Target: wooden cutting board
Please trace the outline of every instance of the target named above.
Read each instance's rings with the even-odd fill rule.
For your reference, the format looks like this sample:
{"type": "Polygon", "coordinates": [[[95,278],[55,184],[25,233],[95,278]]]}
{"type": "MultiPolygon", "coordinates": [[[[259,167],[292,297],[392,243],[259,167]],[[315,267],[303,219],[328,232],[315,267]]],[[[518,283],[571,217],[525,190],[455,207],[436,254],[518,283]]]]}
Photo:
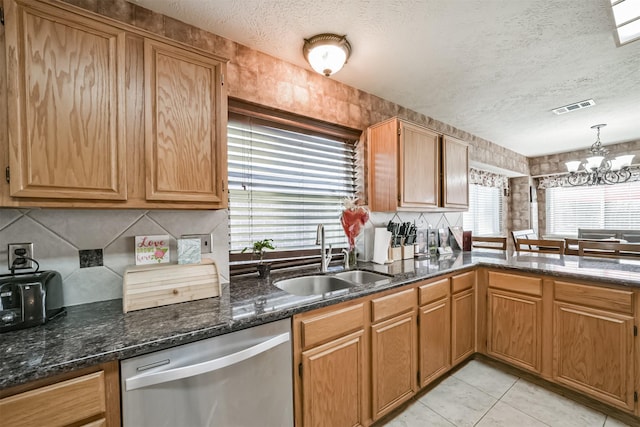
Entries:
{"type": "Polygon", "coordinates": [[[130,311],[207,298],[220,296],[220,281],[217,267],[214,261],[209,259],[203,259],[200,264],[182,264],[132,266],[125,271],[123,282],[123,309],[125,313],[130,311]]]}

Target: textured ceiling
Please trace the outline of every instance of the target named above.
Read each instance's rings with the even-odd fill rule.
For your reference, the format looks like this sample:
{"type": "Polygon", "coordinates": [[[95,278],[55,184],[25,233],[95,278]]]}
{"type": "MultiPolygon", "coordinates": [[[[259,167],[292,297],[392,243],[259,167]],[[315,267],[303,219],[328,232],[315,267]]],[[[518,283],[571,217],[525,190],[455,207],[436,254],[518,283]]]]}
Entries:
{"type": "Polygon", "coordinates": [[[324,32],[346,34],[353,48],[349,63],[331,78],[394,102],[528,156],[533,156],[586,148],[595,141],[594,124],[607,123],[601,134],[603,145],[640,139],[640,40],[617,48],[609,0],[262,0],[131,0],[142,6],[178,19],[287,61],[310,69],[301,54],[303,39],[324,32]],[[554,108],[590,98],[595,100],[597,106],[559,116],[550,112],[554,108]]]}

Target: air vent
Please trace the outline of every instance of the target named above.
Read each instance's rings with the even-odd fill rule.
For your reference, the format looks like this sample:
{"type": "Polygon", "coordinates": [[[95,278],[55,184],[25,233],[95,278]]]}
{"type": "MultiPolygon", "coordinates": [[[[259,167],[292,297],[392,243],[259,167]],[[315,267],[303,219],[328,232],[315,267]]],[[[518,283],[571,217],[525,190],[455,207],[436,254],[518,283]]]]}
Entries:
{"type": "Polygon", "coordinates": [[[574,111],[590,107],[596,105],[593,99],[588,100],[582,101],[571,104],[553,109],[552,112],[559,115],[574,111]]]}

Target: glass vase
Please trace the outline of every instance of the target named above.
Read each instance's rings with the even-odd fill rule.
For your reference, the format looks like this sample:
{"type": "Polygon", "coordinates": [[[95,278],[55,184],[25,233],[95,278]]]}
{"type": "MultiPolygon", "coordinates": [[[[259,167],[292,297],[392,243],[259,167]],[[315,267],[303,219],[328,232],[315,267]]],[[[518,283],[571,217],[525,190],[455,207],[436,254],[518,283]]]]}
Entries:
{"type": "Polygon", "coordinates": [[[356,269],[357,267],[357,251],[355,246],[351,247],[350,246],[348,250],[347,257],[348,263],[345,263],[345,267],[348,269],[356,269]]]}

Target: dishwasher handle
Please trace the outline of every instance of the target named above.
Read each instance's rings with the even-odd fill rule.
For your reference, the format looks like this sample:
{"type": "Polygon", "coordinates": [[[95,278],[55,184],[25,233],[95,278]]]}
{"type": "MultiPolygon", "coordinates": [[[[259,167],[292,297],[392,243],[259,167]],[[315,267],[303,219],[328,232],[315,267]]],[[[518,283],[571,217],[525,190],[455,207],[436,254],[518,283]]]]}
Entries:
{"type": "Polygon", "coordinates": [[[152,373],[136,375],[125,380],[126,391],[129,391],[162,383],[191,377],[222,369],[254,357],[290,340],[290,333],[286,332],[275,336],[258,344],[240,351],[211,360],[187,366],[171,369],[164,371],[152,373]]]}

